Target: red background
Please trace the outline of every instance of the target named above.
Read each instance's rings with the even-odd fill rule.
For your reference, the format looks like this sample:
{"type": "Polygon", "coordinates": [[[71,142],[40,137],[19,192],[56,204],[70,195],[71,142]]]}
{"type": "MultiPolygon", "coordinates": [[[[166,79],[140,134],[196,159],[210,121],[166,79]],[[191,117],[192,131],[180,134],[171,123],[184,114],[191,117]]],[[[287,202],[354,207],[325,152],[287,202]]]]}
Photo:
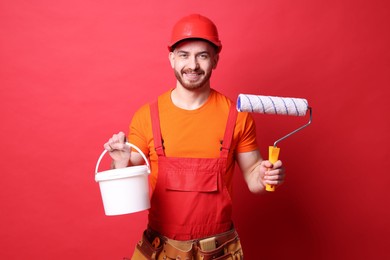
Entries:
{"type": "MultiPolygon", "coordinates": [[[[126,131],[132,115],[139,106],[154,99],[159,94],[174,86],[175,80],[169,65],[166,46],[173,23],[183,15],[199,12],[213,19],[219,28],[223,46],[220,62],[212,80],[212,87],[235,99],[239,93],[298,97],[307,98],[313,109],[313,123],[310,127],[280,143],[281,155],[288,172],[287,182],[274,193],[257,196],[249,194],[238,171],[235,186],[235,222],[242,239],[247,259],[389,259],[388,242],[390,233],[389,198],[389,120],[386,96],[390,81],[389,46],[390,1],[324,0],[203,1],[128,1],[122,0],[90,1],[31,1],[15,0],[0,2],[0,46],[1,176],[0,259],[119,259],[130,255],[146,224],[146,212],[114,217],[105,217],[98,184],[94,180],[94,168],[103,144],[115,131],[126,131]]],[[[267,147],[276,139],[305,123],[308,118],[258,115],[254,116],[258,126],[259,144],[265,158],[267,147]]]]}

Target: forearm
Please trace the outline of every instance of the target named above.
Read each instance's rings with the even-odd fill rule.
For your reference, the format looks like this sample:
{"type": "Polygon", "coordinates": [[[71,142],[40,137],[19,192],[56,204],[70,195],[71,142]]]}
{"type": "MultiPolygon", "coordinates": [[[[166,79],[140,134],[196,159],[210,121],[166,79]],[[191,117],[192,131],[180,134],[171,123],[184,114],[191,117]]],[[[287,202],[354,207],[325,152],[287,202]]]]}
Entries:
{"type": "Polygon", "coordinates": [[[265,186],[263,182],[263,177],[260,170],[261,166],[262,159],[260,159],[253,168],[244,173],[243,174],[249,190],[253,193],[261,193],[265,190],[265,186]]]}
{"type": "Polygon", "coordinates": [[[247,184],[249,190],[253,193],[261,193],[264,189],[264,185],[262,179],[260,168],[263,161],[259,151],[255,149],[255,151],[243,153],[239,153],[237,156],[237,161],[242,172],[245,180],[247,184]]]}

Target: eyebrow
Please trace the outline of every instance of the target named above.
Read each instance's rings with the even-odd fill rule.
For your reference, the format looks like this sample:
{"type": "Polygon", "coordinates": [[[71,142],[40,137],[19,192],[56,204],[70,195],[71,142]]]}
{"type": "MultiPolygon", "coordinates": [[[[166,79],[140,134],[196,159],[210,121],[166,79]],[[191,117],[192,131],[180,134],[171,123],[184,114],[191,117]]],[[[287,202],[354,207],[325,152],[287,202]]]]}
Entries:
{"type": "MultiPolygon", "coordinates": [[[[202,52],[196,53],[196,55],[207,54],[207,55],[211,55],[209,51],[200,51],[202,52]]],[[[180,53],[187,54],[189,53],[189,51],[179,50],[177,50],[177,53],[180,54],[180,53]]]]}

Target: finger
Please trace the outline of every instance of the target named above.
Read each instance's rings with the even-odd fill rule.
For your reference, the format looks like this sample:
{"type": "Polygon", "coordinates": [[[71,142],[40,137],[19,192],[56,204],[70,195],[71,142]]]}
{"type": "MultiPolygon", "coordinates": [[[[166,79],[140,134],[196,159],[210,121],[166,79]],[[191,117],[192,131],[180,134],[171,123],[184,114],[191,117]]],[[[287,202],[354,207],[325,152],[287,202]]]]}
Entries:
{"type": "Polygon", "coordinates": [[[120,142],[110,142],[109,141],[108,146],[111,151],[118,150],[125,150],[125,146],[126,146],[124,143],[120,142]]]}
{"type": "Polygon", "coordinates": [[[109,152],[113,151],[113,149],[110,145],[108,141],[107,143],[104,144],[104,149],[108,151],[109,152]]]}
{"type": "Polygon", "coordinates": [[[273,164],[273,169],[282,168],[283,164],[282,165],[282,161],[279,160],[277,161],[273,164]]]}
{"type": "Polygon", "coordinates": [[[281,181],[266,181],[266,184],[274,186],[276,186],[280,185],[284,182],[281,181]]]}
{"type": "Polygon", "coordinates": [[[115,150],[123,150],[124,148],[125,134],[122,132],[117,133],[119,134],[114,134],[108,141],[108,142],[104,144],[104,149],[108,151],[109,152],[111,152],[115,150]]]}
{"type": "Polygon", "coordinates": [[[127,142],[126,141],[126,137],[125,133],[121,131],[121,132],[118,133],[118,137],[120,142],[123,143],[127,142]]]}
{"type": "Polygon", "coordinates": [[[279,176],[267,176],[264,181],[265,181],[266,184],[273,185],[279,185],[283,183],[284,181],[284,179],[279,176]]]}
{"type": "Polygon", "coordinates": [[[110,140],[111,145],[112,144],[117,143],[125,143],[126,139],[126,137],[124,133],[122,132],[117,133],[119,134],[114,134],[110,140]]]}
{"type": "Polygon", "coordinates": [[[267,176],[273,176],[271,177],[278,176],[282,176],[283,178],[284,174],[285,174],[283,169],[279,168],[280,169],[271,169],[268,171],[266,173],[267,176]]]}
{"type": "Polygon", "coordinates": [[[261,163],[262,166],[268,169],[272,168],[273,166],[273,165],[270,161],[266,160],[263,160],[261,163]]]}
{"type": "Polygon", "coordinates": [[[284,172],[280,169],[275,169],[277,170],[271,170],[266,172],[264,178],[265,180],[278,181],[283,181],[285,177],[285,176],[284,172]]]}
{"type": "Polygon", "coordinates": [[[109,143],[112,144],[117,143],[119,141],[118,134],[115,134],[110,138],[109,143]]]}

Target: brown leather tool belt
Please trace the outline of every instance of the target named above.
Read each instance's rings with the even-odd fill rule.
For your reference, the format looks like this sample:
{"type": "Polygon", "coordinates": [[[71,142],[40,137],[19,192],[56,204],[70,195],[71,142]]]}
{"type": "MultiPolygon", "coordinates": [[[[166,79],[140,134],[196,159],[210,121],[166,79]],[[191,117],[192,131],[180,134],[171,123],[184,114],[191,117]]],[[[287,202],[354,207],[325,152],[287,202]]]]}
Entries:
{"type": "Polygon", "coordinates": [[[225,259],[242,259],[242,250],[238,235],[235,229],[233,229],[224,233],[211,237],[193,240],[183,241],[172,240],[165,237],[150,229],[147,229],[143,235],[143,239],[138,243],[136,249],[140,252],[135,254],[139,256],[141,252],[145,258],[133,256],[132,260],[145,259],[157,259],[155,260],[166,259],[197,260],[200,259],[205,260],[214,259],[225,256],[232,256],[225,259]]]}

